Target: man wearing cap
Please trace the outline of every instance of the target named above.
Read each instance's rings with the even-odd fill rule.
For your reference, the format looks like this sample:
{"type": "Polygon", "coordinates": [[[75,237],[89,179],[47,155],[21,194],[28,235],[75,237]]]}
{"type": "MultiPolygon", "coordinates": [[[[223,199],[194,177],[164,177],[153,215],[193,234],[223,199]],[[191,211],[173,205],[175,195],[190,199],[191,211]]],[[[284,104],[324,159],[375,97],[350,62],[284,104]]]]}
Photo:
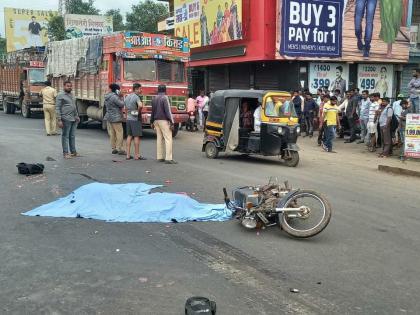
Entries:
{"type": "Polygon", "coordinates": [[[125,104],[120,97],[120,88],[118,84],[113,83],[109,86],[110,92],[105,95],[105,100],[104,102],[106,110],[106,114],[104,118],[107,120],[107,127],[110,138],[112,153],[113,154],[125,155],[126,153],[123,148],[123,125],[122,127],[123,115],[122,110],[125,104]]]}
{"type": "Polygon", "coordinates": [[[166,94],[166,85],[158,85],[158,94],[152,100],[152,109],[151,120],[152,128],[156,130],[157,138],[157,160],[160,162],[164,162],[167,164],[178,164],[173,160],[172,153],[172,133],[174,122],[171,111],[170,101],[166,94]]]}

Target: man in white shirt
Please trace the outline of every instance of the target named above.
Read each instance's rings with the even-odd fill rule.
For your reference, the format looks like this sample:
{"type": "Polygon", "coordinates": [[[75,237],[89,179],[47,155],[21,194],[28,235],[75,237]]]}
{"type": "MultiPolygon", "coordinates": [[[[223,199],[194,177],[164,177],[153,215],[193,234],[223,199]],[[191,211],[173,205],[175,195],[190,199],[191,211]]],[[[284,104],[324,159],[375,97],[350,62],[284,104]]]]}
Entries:
{"type": "Polygon", "coordinates": [[[258,107],[254,112],[254,128],[255,132],[260,132],[261,120],[261,116],[262,106],[260,103],[258,107]]]}
{"type": "Polygon", "coordinates": [[[367,127],[369,136],[368,137],[369,141],[370,140],[367,144],[368,145],[371,152],[375,151],[376,149],[377,131],[377,110],[378,112],[380,106],[379,105],[380,94],[378,93],[374,93],[370,95],[371,99],[371,103],[369,107],[369,114],[368,123],[367,127]]]}
{"type": "MultiPolygon", "coordinates": [[[[394,103],[393,101],[392,107],[394,115],[397,117],[399,123],[402,111],[401,101],[404,99],[404,95],[403,94],[399,94],[397,97],[397,99],[394,103]]],[[[400,143],[402,139],[398,139],[399,135],[399,129],[398,127],[394,135],[393,133],[393,138],[399,140],[400,143]]]]}

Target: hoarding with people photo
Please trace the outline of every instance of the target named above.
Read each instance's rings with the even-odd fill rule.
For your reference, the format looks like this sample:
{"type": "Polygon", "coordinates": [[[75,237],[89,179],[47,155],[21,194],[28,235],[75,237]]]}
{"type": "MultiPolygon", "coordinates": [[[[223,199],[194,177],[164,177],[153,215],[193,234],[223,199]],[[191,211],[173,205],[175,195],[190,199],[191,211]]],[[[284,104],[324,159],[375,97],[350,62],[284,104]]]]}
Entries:
{"type": "Polygon", "coordinates": [[[380,93],[380,97],[392,97],[393,95],[394,66],[389,64],[358,64],[358,88],[361,90],[367,90],[371,93],[380,93]]]}
{"type": "Polygon", "coordinates": [[[242,39],[242,0],[175,0],[175,36],[182,37],[189,37],[191,48],[199,47],[232,41],[242,39]]]}
{"type": "Polygon", "coordinates": [[[281,59],[319,59],[323,60],[333,58],[342,61],[352,62],[362,60],[377,62],[404,63],[408,61],[409,55],[409,29],[407,25],[407,17],[409,5],[409,0],[277,0],[277,41],[276,58],[281,59]]]}
{"type": "Polygon", "coordinates": [[[10,52],[26,48],[45,46],[48,40],[47,28],[48,20],[51,16],[59,14],[57,11],[10,8],[4,8],[5,31],[7,42],[7,52],[10,52]]]}

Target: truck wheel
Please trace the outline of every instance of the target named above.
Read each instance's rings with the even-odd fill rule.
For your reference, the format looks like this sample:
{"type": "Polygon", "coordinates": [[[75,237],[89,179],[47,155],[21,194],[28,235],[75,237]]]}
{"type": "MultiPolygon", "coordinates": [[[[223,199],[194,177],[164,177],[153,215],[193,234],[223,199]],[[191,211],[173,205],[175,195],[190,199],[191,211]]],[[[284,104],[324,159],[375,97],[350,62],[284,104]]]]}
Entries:
{"type": "Polygon", "coordinates": [[[296,167],[299,163],[299,153],[295,151],[290,151],[290,156],[289,158],[284,160],[286,166],[291,167],[296,167]]]}
{"type": "Polygon", "coordinates": [[[10,112],[10,107],[9,103],[8,103],[6,98],[3,98],[3,109],[4,113],[8,114],[12,114],[10,112]]]}
{"type": "Polygon", "coordinates": [[[172,132],[172,136],[174,139],[177,135],[179,130],[179,124],[174,124],[174,128],[172,132]]]}
{"type": "Polygon", "coordinates": [[[27,104],[25,100],[23,102],[22,100],[21,108],[21,112],[23,117],[26,118],[31,118],[31,112],[30,108],[27,104]]]}

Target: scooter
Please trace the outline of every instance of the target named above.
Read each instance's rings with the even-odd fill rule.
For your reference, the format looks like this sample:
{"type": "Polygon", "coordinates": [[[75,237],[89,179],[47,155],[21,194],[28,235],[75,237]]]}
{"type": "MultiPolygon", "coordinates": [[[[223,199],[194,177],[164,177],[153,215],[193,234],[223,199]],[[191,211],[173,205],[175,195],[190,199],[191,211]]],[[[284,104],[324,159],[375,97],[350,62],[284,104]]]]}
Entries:
{"type": "Polygon", "coordinates": [[[196,111],[191,111],[189,112],[188,113],[189,117],[187,121],[185,126],[187,131],[193,132],[198,130],[197,123],[197,116],[196,111]]]}

